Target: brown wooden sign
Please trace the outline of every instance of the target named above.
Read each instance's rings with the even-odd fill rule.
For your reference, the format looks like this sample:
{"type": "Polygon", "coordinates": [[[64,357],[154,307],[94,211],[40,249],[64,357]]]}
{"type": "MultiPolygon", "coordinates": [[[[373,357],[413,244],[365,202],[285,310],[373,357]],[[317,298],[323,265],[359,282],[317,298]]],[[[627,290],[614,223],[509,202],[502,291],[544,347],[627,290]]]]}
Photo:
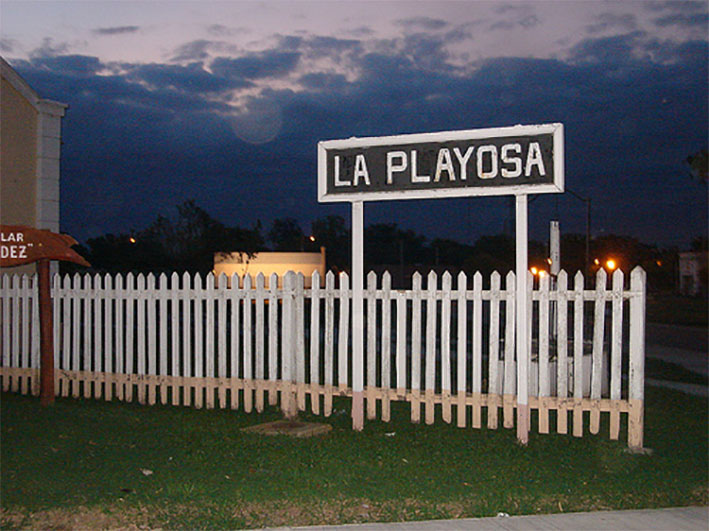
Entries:
{"type": "Polygon", "coordinates": [[[54,387],[53,330],[53,323],[49,265],[51,260],[68,261],[90,267],[90,263],[70,248],[78,242],[69,235],[54,233],[48,230],[43,230],[21,225],[0,225],[0,267],[10,267],[37,262],[40,329],[40,404],[46,407],[54,402],[55,391],[54,387]]]}
{"type": "Polygon", "coordinates": [[[43,259],[67,261],[86,266],[91,266],[87,261],[71,248],[77,241],[69,235],[54,233],[50,231],[19,225],[0,225],[0,266],[5,267],[16,266],[35,262],[43,259]]]}

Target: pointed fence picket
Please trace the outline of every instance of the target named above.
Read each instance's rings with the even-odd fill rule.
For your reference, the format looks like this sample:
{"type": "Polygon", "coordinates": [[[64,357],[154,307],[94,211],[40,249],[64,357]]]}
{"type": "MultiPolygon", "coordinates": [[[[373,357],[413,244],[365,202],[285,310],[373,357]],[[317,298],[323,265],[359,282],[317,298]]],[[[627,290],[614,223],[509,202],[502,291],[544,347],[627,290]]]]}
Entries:
{"type": "Polygon", "coordinates": [[[461,428],[466,426],[467,412],[467,406],[466,404],[467,392],[466,384],[467,380],[467,304],[466,300],[467,288],[467,277],[462,271],[458,276],[457,281],[458,285],[457,290],[454,295],[457,307],[457,331],[456,342],[457,356],[456,363],[457,367],[456,380],[456,397],[457,419],[457,426],[461,428]]]}
{"type": "MultiPolygon", "coordinates": [[[[259,411],[277,403],[289,417],[309,407],[314,414],[332,415],[334,396],[352,396],[350,333],[352,292],[348,275],[328,273],[323,279],[316,272],[306,290],[303,276],[290,273],[283,278],[194,275],[78,275],[53,278],[56,390],[59,396],[87,397],[212,408],[225,407],[259,411]]],[[[440,420],[462,426],[498,428],[500,409],[504,428],[514,427],[517,400],[517,361],[515,357],[515,274],[492,274],[485,289],[483,277],[429,273],[426,278],[414,273],[410,290],[392,290],[390,275],[367,275],[365,293],[365,393],[367,418],[390,420],[392,402],[409,402],[411,422],[440,420]]],[[[529,405],[537,414],[539,433],[568,433],[570,420],[573,436],[599,432],[607,417],[611,439],[619,439],[622,415],[628,415],[628,445],[642,447],[643,417],[645,273],[638,267],[631,274],[628,289],[622,271],[615,271],[610,279],[600,270],[590,290],[579,272],[572,281],[563,270],[553,282],[545,276],[526,295],[532,302],[528,332],[530,338],[529,405]]],[[[0,378],[3,391],[38,394],[39,332],[36,278],[3,275],[0,281],[0,378]]]]}

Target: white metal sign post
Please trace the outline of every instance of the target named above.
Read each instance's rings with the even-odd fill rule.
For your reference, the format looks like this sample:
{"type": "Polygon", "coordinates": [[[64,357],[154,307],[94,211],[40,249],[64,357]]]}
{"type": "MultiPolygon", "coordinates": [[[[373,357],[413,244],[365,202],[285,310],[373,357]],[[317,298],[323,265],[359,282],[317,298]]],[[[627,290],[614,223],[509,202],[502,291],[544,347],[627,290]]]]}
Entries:
{"type": "Polygon", "coordinates": [[[363,296],[364,274],[364,203],[360,201],[352,201],[352,287],[353,291],[352,330],[353,336],[352,340],[353,356],[352,364],[353,384],[353,396],[352,409],[353,429],[362,430],[364,426],[364,305],[363,296]]]}
{"type": "Polygon", "coordinates": [[[564,163],[563,124],[549,124],[405,135],[323,141],[318,143],[318,201],[323,202],[348,202],[352,203],[353,361],[353,428],[362,430],[364,423],[364,307],[363,299],[364,201],[415,199],[475,196],[516,195],[516,288],[517,422],[517,436],[520,443],[527,444],[529,427],[528,377],[530,352],[527,323],[530,310],[527,298],[527,258],[528,248],[527,195],[541,193],[559,193],[564,191],[564,163]]]}
{"type": "Polygon", "coordinates": [[[527,195],[516,195],[516,286],[515,298],[516,322],[517,393],[517,437],[519,442],[526,445],[528,441],[529,423],[530,415],[528,401],[528,393],[530,350],[528,331],[528,314],[531,310],[527,296],[528,280],[528,204],[527,195]]]}

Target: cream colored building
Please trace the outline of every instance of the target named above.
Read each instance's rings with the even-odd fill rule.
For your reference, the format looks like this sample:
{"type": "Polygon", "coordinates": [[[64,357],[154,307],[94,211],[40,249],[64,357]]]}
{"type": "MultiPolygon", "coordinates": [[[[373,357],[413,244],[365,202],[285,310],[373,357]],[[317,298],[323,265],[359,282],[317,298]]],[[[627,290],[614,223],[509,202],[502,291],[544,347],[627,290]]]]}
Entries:
{"type": "Polygon", "coordinates": [[[311,277],[314,271],[318,271],[323,283],[325,275],[325,248],[321,247],[321,252],[260,252],[250,256],[245,252],[215,253],[214,260],[214,273],[217,277],[223,273],[230,278],[235,273],[241,278],[248,273],[252,278],[252,286],[255,286],[257,274],[262,273],[265,278],[265,286],[269,286],[269,277],[275,272],[279,278],[279,285],[282,285],[284,275],[289,271],[304,274],[304,286],[310,288],[313,281],[311,277]]]}
{"type": "MultiPolygon", "coordinates": [[[[0,58],[0,224],[24,225],[58,232],[60,219],[59,198],[61,130],[61,122],[68,105],[41,98],[4,59],[0,58]]],[[[35,264],[10,268],[3,268],[3,272],[18,273],[34,273],[35,264]]]]}
{"type": "Polygon", "coordinates": [[[693,252],[683,252],[679,253],[679,279],[680,293],[685,295],[696,296],[702,293],[702,268],[706,276],[706,270],[708,259],[707,252],[691,251],[693,252]]]}

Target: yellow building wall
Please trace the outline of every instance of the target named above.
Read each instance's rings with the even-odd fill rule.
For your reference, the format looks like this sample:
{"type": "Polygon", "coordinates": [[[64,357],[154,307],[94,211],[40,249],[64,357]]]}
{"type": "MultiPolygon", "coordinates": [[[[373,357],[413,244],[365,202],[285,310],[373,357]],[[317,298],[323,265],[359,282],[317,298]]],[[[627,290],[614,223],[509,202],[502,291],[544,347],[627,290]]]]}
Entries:
{"type": "Polygon", "coordinates": [[[3,77],[0,89],[0,172],[3,176],[0,180],[0,224],[19,224],[36,226],[36,211],[37,137],[38,113],[32,105],[7,81],[3,77]]]}
{"type": "Polygon", "coordinates": [[[260,272],[265,276],[265,286],[268,287],[270,274],[276,273],[279,278],[279,286],[282,286],[283,278],[288,271],[292,271],[296,273],[303,273],[305,287],[311,287],[312,281],[311,276],[316,269],[320,273],[321,283],[324,282],[325,272],[325,249],[323,246],[320,253],[304,252],[263,252],[257,253],[250,257],[245,253],[240,252],[228,253],[215,253],[214,262],[214,273],[217,277],[223,273],[230,278],[235,273],[241,278],[247,274],[252,276],[252,286],[256,286],[256,278],[260,272]]]}

